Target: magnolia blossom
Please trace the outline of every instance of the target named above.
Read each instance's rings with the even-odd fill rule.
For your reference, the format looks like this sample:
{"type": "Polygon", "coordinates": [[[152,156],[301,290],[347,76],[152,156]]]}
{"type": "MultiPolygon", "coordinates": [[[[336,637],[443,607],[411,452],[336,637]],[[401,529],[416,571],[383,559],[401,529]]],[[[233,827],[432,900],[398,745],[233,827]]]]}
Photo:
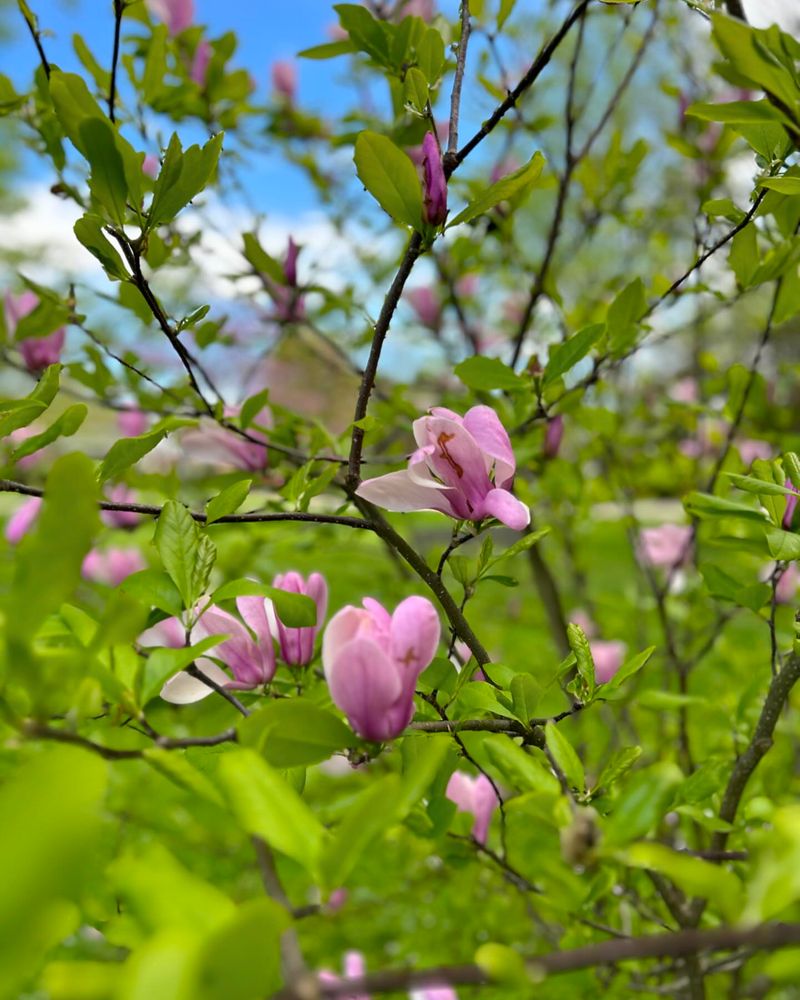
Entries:
{"type": "Polygon", "coordinates": [[[433,408],[429,414],[413,422],[413,431],[418,448],[410,457],[407,469],[364,481],[356,491],[359,496],[379,506],[392,511],[436,510],[455,518],[477,522],[492,516],[514,530],[523,530],[530,522],[529,508],[510,493],[516,466],[508,435],[494,411],[488,405],[472,407],[463,417],[444,407],[433,408]]]}
{"type": "Polygon", "coordinates": [[[137,409],[121,410],[117,416],[117,425],[121,434],[128,437],[141,436],[147,431],[149,423],[147,415],[140,410],[137,409]]]}
{"type": "MultiPolygon", "coordinates": [[[[58,363],[64,346],[65,328],[61,327],[47,336],[25,338],[17,343],[27,370],[33,374],[37,374],[49,365],[58,363]]],[[[9,293],[5,297],[4,303],[6,324],[9,335],[13,337],[20,320],[32,312],[39,305],[39,298],[33,291],[27,290],[17,296],[9,293]]]]}
{"type": "Polygon", "coordinates": [[[272,316],[279,322],[286,323],[297,322],[305,316],[305,306],[302,293],[298,286],[297,265],[300,248],[290,235],[288,242],[283,267],[285,282],[281,284],[264,275],[264,280],[275,306],[272,316]]]}
{"type": "MultiPolygon", "coordinates": [[[[782,526],[784,530],[791,530],[793,520],[798,501],[798,496],[794,495],[786,495],[786,504],[782,520],[782,526]]],[[[785,482],[785,488],[793,490],[795,489],[791,481],[787,479],[785,482]]]]}
{"type": "Polygon", "coordinates": [[[190,69],[190,77],[199,87],[204,88],[206,84],[208,68],[213,52],[211,45],[206,40],[201,39],[195,50],[190,69]]]}
{"type": "Polygon", "coordinates": [[[696,404],[699,400],[699,384],[696,378],[690,376],[686,376],[676,381],[669,389],[669,396],[676,402],[687,404],[696,404]]]}
{"type": "Polygon", "coordinates": [[[269,631],[278,640],[281,658],[289,666],[305,666],[313,659],[314,646],[317,634],[324,621],[327,610],[328,592],[327,583],[320,573],[311,573],[306,581],[298,572],[292,571],[274,577],[273,586],[290,593],[302,594],[314,600],[317,608],[317,620],[315,626],[299,627],[287,627],[280,621],[272,601],[265,601],[258,597],[242,597],[241,602],[251,602],[253,617],[260,615],[259,605],[264,608],[269,631]]]}
{"type": "Polygon", "coordinates": [[[400,17],[412,16],[416,16],[421,18],[426,21],[432,20],[436,13],[436,8],[434,0],[407,0],[406,4],[400,9],[400,17]]]}
{"type": "Polygon", "coordinates": [[[488,778],[483,774],[473,777],[463,772],[456,771],[450,777],[446,791],[446,797],[458,806],[458,811],[471,813],[475,819],[471,834],[480,844],[486,844],[491,817],[498,804],[497,794],[488,778]]]}
{"type": "Polygon", "coordinates": [[[665,524],[657,527],[643,529],[640,533],[640,555],[648,563],[654,566],[664,566],[669,567],[678,565],[684,561],[688,555],[692,537],[692,528],[688,525],[665,524]]]}
{"type": "Polygon", "coordinates": [[[551,420],[549,420],[546,427],[543,452],[545,457],[550,459],[555,458],[558,454],[563,436],[564,428],[564,420],[563,415],[559,414],[551,420]]]}
{"type": "MultiPolygon", "coordinates": [[[[345,953],[343,965],[345,980],[360,977],[365,974],[366,968],[364,957],[360,952],[352,950],[345,953]]],[[[341,977],[328,970],[321,970],[318,974],[319,982],[337,984],[343,981],[341,977]]],[[[347,994],[346,1000],[372,1000],[367,994],[354,994],[347,994]]]]}
{"type": "Polygon", "coordinates": [[[441,304],[434,290],[429,286],[421,286],[410,289],[406,292],[406,299],[414,311],[421,324],[435,331],[439,329],[441,322],[441,304]]]}
{"type": "Polygon", "coordinates": [[[5,538],[11,544],[18,544],[26,533],[31,529],[39,514],[42,502],[41,497],[29,497],[12,515],[6,524],[5,531],[5,538]]]}
{"type": "MultiPolygon", "coordinates": [[[[134,512],[126,511],[102,510],[101,515],[102,520],[111,527],[131,528],[140,522],[140,515],[134,512]]],[[[135,502],[136,494],[123,484],[117,484],[108,489],[108,500],[115,503],[128,504],[135,502]]]]}
{"type": "Polygon", "coordinates": [[[111,586],[116,587],[130,575],[146,568],[146,564],[140,551],[135,548],[123,548],[113,547],[103,551],[93,549],[87,554],[82,563],[82,574],[86,579],[111,586]]]}
{"type": "MultiPolygon", "coordinates": [[[[195,642],[211,636],[220,636],[219,643],[213,647],[213,656],[221,661],[233,674],[233,678],[206,656],[199,657],[196,663],[197,669],[204,675],[221,686],[233,689],[250,690],[263,686],[273,678],[276,669],[272,636],[265,620],[262,600],[260,611],[248,602],[252,599],[240,597],[235,601],[239,613],[255,635],[255,639],[239,619],[219,608],[212,607],[203,612],[192,630],[191,641],[195,642]]],[[[187,704],[202,700],[214,691],[201,680],[185,672],[180,672],[164,684],[160,697],[173,704],[187,704]]]]}
{"type": "Polygon", "coordinates": [[[450,986],[441,986],[439,987],[431,987],[418,991],[412,991],[410,995],[410,1000],[458,1000],[456,992],[450,986]]]}
{"type": "Polygon", "coordinates": [[[159,174],[161,165],[159,157],[152,153],[145,155],[142,164],[142,170],[144,174],[154,180],[159,174]]]}
{"type": "Polygon", "coordinates": [[[139,637],[139,644],[145,647],[152,646],[158,646],[170,648],[182,648],[185,644],[185,630],[181,621],[175,617],[169,617],[157,623],[146,630],[139,637]]]}
{"type": "Polygon", "coordinates": [[[776,585],[775,594],[777,602],[783,604],[793,604],[796,600],[798,589],[800,586],[800,571],[796,563],[790,563],[776,585]]]}
{"type": "Polygon", "coordinates": [[[297,89],[297,68],[295,62],[291,60],[278,60],[272,64],[271,73],[271,80],[274,91],[282,96],[290,103],[295,100],[297,89]]]}
{"type": "Polygon", "coordinates": [[[438,143],[433,133],[427,132],[422,143],[423,158],[422,162],[424,182],[423,188],[424,196],[424,217],[427,222],[435,226],[440,226],[444,224],[447,214],[447,183],[444,172],[438,143]]]}
{"type": "Polygon", "coordinates": [[[771,445],[766,441],[754,439],[745,439],[735,443],[744,465],[749,467],[756,459],[769,460],[772,456],[773,450],[771,445]]]}
{"type": "Polygon", "coordinates": [[[166,23],[170,35],[177,35],[193,24],[194,17],[194,0],[146,0],[146,5],[151,15],[166,23]]]}
{"type": "MultiPolygon", "coordinates": [[[[182,436],[182,443],[184,450],[196,456],[204,462],[254,472],[262,472],[266,466],[268,454],[266,443],[266,435],[253,426],[247,428],[246,437],[220,426],[217,422],[202,420],[201,427],[186,431],[182,436]],[[257,443],[263,439],[264,444],[257,443]]],[[[255,418],[252,423],[269,427],[272,418],[269,409],[265,407],[255,418]]],[[[237,407],[225,407],[225,416],[230,419],[237,416],[239,411],[237,407]]]]}
{"type": "Polygon", "coordinates": [[[355,731],[365,739],[373,741],[392,739],[401,733],[412,719],[414,711],[414,695],[417,678],[434,657],[440,636],[440,623],[433,605],[425,598],[414,596],[401,601],[392,615],[376,600],[364,597],[362,608],[347,605],[332,618],[323,636],[322,661],[333,701],[347,716],[355,731]]]}
{"type": "Polygon", "coordinates": [[[595,677],[598,684],[605,684],[613,678],[623,663],[627,647],[625,643],[620,641],[610,641],[595,639],[590,642],[590,648],[595,667],[595,677]]]}

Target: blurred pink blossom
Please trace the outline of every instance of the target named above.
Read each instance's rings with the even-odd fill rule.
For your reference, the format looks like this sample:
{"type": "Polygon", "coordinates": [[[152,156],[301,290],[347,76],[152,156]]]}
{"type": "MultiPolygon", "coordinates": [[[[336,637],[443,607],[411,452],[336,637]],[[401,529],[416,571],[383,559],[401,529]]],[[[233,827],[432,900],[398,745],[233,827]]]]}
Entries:
{"type": "Polygon", "coordinates": [[[13,513],[6,523],[5,532],[5,538],[11,544],[18,544],[26,533],[31,529],[39,514],[42,502],[40,497],[30,497],[13,513]]]}
{"type": "Polygon", "coordinates": [[[598,684],[605,684],[613,678],[623,663],[627,647],[625,643],[620,641],[610,641],[595,639],[590,642],[590,647],[595,666],[595,676],[598,684]]]}
{"type": "Polygon", "coordinates": [[[778,582],[776,588],[776,602],[783,604],[793,604],[797,598],[798,588],[800,588],[800,571],[796,563],[790,563],[778,582]]]}
{"type": "Polygon", "coordinates": [[[208,68],[213,52],[211,45],[206,40],[201,39],[196,48],[193,57],[190,72],[190,77],[200,88],[204,88],[206,84],[208,68]]]}
{"type": "Polygon", "coordinates": [[[425,136],[422,143],[423,157],[422,164],[424,181],[423,185],[424,217],[429,224],[436,226],[444,225],[447,215],[447,182],[444,172],[441,155],[436,137],[429,131],[425,136]]]}
{"type": "MultiPolygon", "coordinates": [[[[256,472],[262,472],[266,467],[268,455],[265,434],[252,425],[247,429],[245,437],[225,428],[210,420],[202,420],[200,427],[187,430],[182,434],[182,444],[185,451],[207,464],[256,472]],[[260,444],[260,439],[266,443],[260,444]]],[[[266,407],[255,417],[254,424],[270,427],[272,420],[270,412],[266,407]]],[[[228,418],[235,418],[239,412],[237,407],[226,407],[224,415],[228,418]]]]}
{"type": "Polygon", "coordinates": [[[146,568],[146,564],[140,551],[136,548],[119,548],[113,547],[103,551],[93,548],[86,556],[82,565],[82,573],[85,579],[115,587],[132,574],[146,568]]]}
{"type": "Polygon", "coordinates": [[[141,436],[147,431],[149,424],[148,416],[140,410],[136,409],[123,410],[119,412],[117,418],[117,426],[122,435],[128,437],[141,436]]]}
{"type": "Polygon", "coordinates": [[[669,397],[675,401],[686,404],[696,404],[699,400],[699,384],[696,378],[690,376],[686,376],[673,383],[669,390],[669,397]]]}
{"type": "Polygon", "coordinates": [[[688,525],[664,524],[656,527],[643,529],[640,533],[640,553],[642,558],[651,565],[669,567],[674,566],[685,560],[688,555],[692,536],[692,528],[688,525]]]}
{"type": "MultiPolygon", "coordinates": [[[[366,968],[364,957],[360,952],[353,950],[346,952],[343,963],[345,980],[360,977],[365,974],[366,968]]],[[[322,969],[317,975],[321,983],[342,983],[342,978],[329,970],[322,969]]],[[[347,994],[346,1000],[372,1000],[367,994],[354,994],[347,994]]]]}
{"type": "Polygon", "coordinates": [[[151,15],[165,23],[170,34],[174,36],[182,32],[192,24],[194,19],[194,0],[146,0],[146,5],[151,15]]]}
{"type": "MultiPolygon", "coordinates": [[[[798,503],[798,495],[788,495],[786,498],[786,505],[782,520],[782,526],[784,530],[791,530],[793,520],[798,503]]],[[[795,490],[790,479],[785,480],[785,488],[795,490]]]]}
{"type": "Polygon", "coordinates": [[[446,797],[457,805],[458,811],[471,813],[475,821],[471,833],[477,842],[486,844],[491,817],[498,804],[497,794],[488,778],[483,774],[473,777],[464,772],[456,771],[450,777],[446,791],[446,797]]]}
{"type": "Polygon", "coordinates": [[[277,60],[271,66],[271,80],[274,91],[283,96],[290,104],[295,100],[297,89],[297,67],[295,62],[291,60],[277,60]]]}
{"type": "Polygon", "coordinates": [[[406,299],[414,311],[421,324],[435,331],[439,329],[441,322],[441,305],[437,295],[432,287],[426,285],[409,289],[406,293],[406,299]]]}
{"type": "MultiPolygon", "coordinates": [[[[128,511],[101,510],[101,519],[110,526],[124,528],[132,527],[140,523],[140,514],[128,511]]],[[[107,491],[108,500],[115,503],[126,504],[134,503],[137,495],[124,484],[116,484],[107,491]]]]}
{"type": "Polygon", "coordinates": [[[560,414],[548,421],[545,432],[543,453],[546,458],[551,459],[557,457],[563,436],[564,430],[564,416],[560,414]]]}
{"type": "Polygon", "coordinates": [[[768,460],[772,457],[773,451],[772,446],[766,441],[755,439],[744,439],[735,443],[744,465],[749,467],[756,459],[768,460]]]}
{"type": "MultiPolygon", "coordinates": [[[[25,366],[30,373],[37,374],[50,365],[59,362],[65,339],[65,328],[61,327],[46,336],[25,338],[17,343],[25,366]]],[[[19,321],[33,311],[39,304],[39,298],[33,291],[27,290],[19,295],[6,294],[4,302],[6,325],[9,337],[13,338],[19,321]]]]}
{"type": "Polygon", "coordinates": [[[153,179],[154,179],[158,176],[161,166],[159,157],[154,154],[146,154],[143,160],[142,166],[142,170],[144,174],[153,179]]]}

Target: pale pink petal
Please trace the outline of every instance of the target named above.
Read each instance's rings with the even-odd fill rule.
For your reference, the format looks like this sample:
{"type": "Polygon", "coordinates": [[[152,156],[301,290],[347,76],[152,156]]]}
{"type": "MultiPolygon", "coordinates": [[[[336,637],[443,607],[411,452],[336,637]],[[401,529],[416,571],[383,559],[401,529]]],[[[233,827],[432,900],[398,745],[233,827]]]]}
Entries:
{"type": "Polygon", "coordinates": [[[498,487],[508,488],[513,480],[516,466],[515,459],[508,434],[493,409],[483,404],[472,408],[464,415],[464,426],[472,436],[482,451],[494,461],[495,469],[495,482],[498,487]]]}
{"type": "MultiPolygon", "coordinates": [[[[213,689],[198,679],[185,672],[181,671],[165,683],[161,690],[160,695],[163,700],[178,705],[189,704],[199,701],[214,693],[213,689]]],[[[200,659],[196,665],[199,672],[221,686],[228,686],[231,678],[217,665],[206,659],[200,659]]]]}
{"type": "Polygon", "coordinates": [[[263,645],[271,644],[273,636],[266,607],[267,602],[271,605],[272,601],[266,602],[264,598],[259,596],[241,596],[236,599],[236,606],[243,620],[255,634],[258,642],[263,645]]]}
{"type": "Polygon", "coordinates": [[[30,529],[38,517],[42,502],[40,497],[31,497],[20,506],[9,519],[6,525],[5,532],[6,540],[12,544],[17,544],[30,529]]]}
{"type": "Polygon", "coordinates": [[[390,645],[391,655],[398,664],[402,665],[405,678],[411,682],[413,695],[413,686],[419,674],[428,666],[435,655],[439,642],[441,630],[439,617],[430,601],[423,597],[413,596],[401,601],[391,618],[390,645]]]}
{"type": "Polygon", "coordinates": [[[618,641],[593,640],[590,644],[591,651],[595,666],[595,673],[596,681],[601,684],[606,683],[612,679],[619,669],[624,659],[627,647],[624,642],[618,641]]]}
{"type": "Polygon", "coordinates": [[[423,510],[434,510],[453,516],[453,510],[448,498],[450,491],[431,480],[428,487],[412,480],[407,470],[402,470],[364,481],[355,492],[358,496],[384,509],[397,512],[409,512],[423,510]]]}
{"type": "Polygon", "coordinates": [[[472,832],[475,839],[481,844],[485,844],[492,815],[498,804],[497,795],[491,783],[483,773],[476,777],[473,787],[473,797],[475,821],[472,832]]]}
{"type": "Polygon", "coordinates": [[[343,647],[356,637],[360,630],[365,618],[369,617],[367,611],[348,605],[336,613],[329,622],[323,637],[322,650],[322,661],[325,674],[329,684],[331,679],[331,671],[343,647]]]}
{"type": "Polygon", "coordinates": [[[347,716],[351,724],[358,734],[367,740],[380,741],[398,735],[392,728],[387,714],[402,694],[402,685],[395,668],[381,649],[371,640],[357,636],[340,649],[336,658],[326,671],[331,695],[334,702],[347,716]]]}
{"type": "Polygon", "coordinates": [[[510,493],[503,489],[492,489],[484,498],[481,510],[482,516],[492,516],[514,530],[521,531],[530,524],[530,512],[528,507],[510,493]]]}
{"type": "Polygon", "coordinates": [[[446,797],[457,805],[459,811],[470,812],[474,812],[473,779],[463,772],[454,771],[450,778],[446,790],[446,797]]]}

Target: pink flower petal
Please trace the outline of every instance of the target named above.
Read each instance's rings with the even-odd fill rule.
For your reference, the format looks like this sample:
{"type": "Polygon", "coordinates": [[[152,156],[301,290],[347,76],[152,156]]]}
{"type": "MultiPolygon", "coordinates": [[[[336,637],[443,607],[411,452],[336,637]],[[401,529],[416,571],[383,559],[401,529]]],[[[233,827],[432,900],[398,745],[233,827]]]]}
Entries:
{"type": "Polygon", "coordinates": [[[482,509],[483,516],[491,515],[512,529],[519,531],[527,527],[530,522],[530,512],[528,507],[510,493],[503,489],[493,489],[486,496],[483,502],[482,509]]]}

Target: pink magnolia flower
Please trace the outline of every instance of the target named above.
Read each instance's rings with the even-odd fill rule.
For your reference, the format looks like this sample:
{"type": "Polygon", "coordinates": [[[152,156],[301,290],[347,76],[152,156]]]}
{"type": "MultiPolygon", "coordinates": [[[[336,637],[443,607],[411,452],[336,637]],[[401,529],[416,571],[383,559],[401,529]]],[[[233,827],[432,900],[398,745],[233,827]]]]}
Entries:
{"type": "MultiPolygon", "coordinates": [[[[140,515],[134,512],[124,511],[102,510],[101,515],[102,519],[108,526],[126,528],[134,526],[140,522],[140,515]]],[[[134,503],[137,495],[124,484],[116,484],[109,489],[107,495],[109,501],[116,503],[134,503]]]]}
{"type": "Polygon", "coordinates": [[[496,414],[489,406],[478,405],[470,409],[463,417],[444,407],[433,408],[429,414],[413,422],[413,431],[418,447],[409,460],[408,469],[364,481],[356,492],[360,497],[391,511],[436,510],[461,520],[480,521],[487,517],[494,517],[514,530],[523,530],[530,522],[530,509],[510,493],[516,466],[508,435],[496,414]]]}
{"type": "Polygon", "coordinates": [[[796,598],[798,589],[800,586],[800,570],[796,563],[791,563],[782,575],[776,586],[776,602],[783,604],[793,604],[796,598]]]}
{"type": "MultiPolygon", "coordinates": [[[[200,672],[217,683],[230,689],[251,690],[267,684],[274,675],[276,667],[272,637],[264,622],[263,601],[260,613],[247,602],[251,599],[241,597],[236,600],[237,610],[255,635],[255,639],[239,619],[219,608],[212,607],[203,612],[192,630],[192,642],[213,636],[228,636],[212,648],[214,657],[220,660],[233,673],[233,678],[205,655],[197,659],[196,666],[200,672]]],[[[161,691],[161,698],[173,704],[188,704],[201,700],[214,692],[201,680],[182,671],[166,682],[161,691]]]]}
{"type": "Polygon", "coordinates": [[[170,648],[182,648],[185,644],[185,628],[179,619],[175,617],[169,617],[146,629],[139,637],[139,644],[143,646],[158,646],[170,648]]]}
{"type": "Polygon", "coordinates": [[[674,566],[682,562],[688,556],[692,535],[692,528],[687,525],[665,524],[656,527],[643,529],[640,533],[640,554],[645,561],[654,566],[674,566]]]}
{"type": "Polygon", "coordinates": [[[435,226],[443,225],[447,216],[447,184],[437,141],[433,133],[427,132],[422,142],[423,158],[422,162],[424,181],[424,217],[427,222],[435,226]]]}
{"type": "Polygon", "coordinates": [[[473,777],[463,772],[456,771],[450,777],[446,791],[446,797],[457,805],[458,811],[471,813],[475,820],[471,833],[477,842],[486,844],[491,817],[498,804],[497,794],[486,776],[482,774],[473,777]]]}
{"type": "MultiPolygon", "coordinates": [[[[244,437],[219,425],[215,422],[203,420],[200,428],[194,428],[184,432],[182,436],[183,449],[206,463],[241,469],[246,471],[259,472],[263,471],[267,463],[268,453],[265,434],[252,425],[246,431],[248,437],[244,437]],[[258,440],[263,440],[265,444],[259,444],[258,440]]],[[[269,426],[271,422],[271,414],[266,407],[255,417],[254,424],[269,426]]],[[[237,407],[225,407],[226,418],[236,417],[239,411],[237,407]]]]}
{"type": "MultiPolygon", "coordinates": [[[[47,336],[26,338],[17,343],[25,366],[30,373],[37,374],[49,365],[58,363],[64,345],[65,331],[63,326],[47,336]]],[[[17,296],[7,293],[4,303],[6,324],[9,335],[13,337],[19,321],[33,311],[39,305],[39,298],[33,291],[27,290],[17,296]]]]}
{"type": "Polygon", "coordinates": [[[455,288],[458,295],[462,297],[469,298],[473,296],[477,293],[479,285],[479,279],[477,275],[473,273],[469,273],[462,276],[456,281],[455,288]]]}
{"type": "Polygon", "coordinates": [[[284,97],[290,104],[295,100],[297,89],[297,68],[295,62],[291,60],[278,60],[273,63],[271,70],[271,80],[274,91],[284,97]]]}
{"type": "Polygon", "coordinates": [[[401,601],[392,615],[376,600],[364,597],[362,608],[347,605],[332,618],[323,637],[322,662],[333,701],[347,716],[355,731],[365,739],[373,741],[392,739],[401,733],[412,719],[414,711],[414,692],[417,679],[434,657],[440,636],[440,622],[433,605],[425,598],[414,596],[401,601]]]}
{"type": "Polygon", "coordinates": [[[773,451],[771,445],[766,441],[754,439],[745,439],[737,442],[736,446],[744,465],[749,467],[756,459],[769,460],[772,456],[773,451]]]}
{"type": "Polygon", "coordinates": [[[136,409],[119,411],[117,418],[117,425],[120,432],[123,436],[132,437],[143,435],[147,431],[149,424],[148,418],[146,414],[140,410],[136,409]]]}
{"type": "MultiPolygon", "coordinates": [[[[791,530],[793,519],[798,503],[798,497],[795,495],[786,496],[786,505],[782,520],[782,526],[784,530],[791,530]]],[[[785,482],[785,488],[795,490],[791,480],[787,479],[785,482]]]]}
{"type": "Polygon", "coordinates": [[[410,1000],[458,1000],[457,995],[453,988],[448,986],[427,987],[419,991],[413,991],[410,995],[410,1000]]]}
{"type": "MultiPolygon", "coordinates": [[[[364,957],[360,952],[353,950],[346,952],[343,963],[345,980],[360,977],[365,974],[366,968],[364,957]]],[[[321,970],[318,974],[319,982],[337,984],[342,982],[342,978],[329,970],[321,970]]],[[[348,994],[345,1000],[372,1000],[367,994],[348,994]]]]}
{"type": "Polygon", "coordinates": [[[349,896],[348,890],[342,887],[332,890],[325,905],[326,912],[335,913],[342,909],[345,905],[349,896]]]}
{"type": "Polygon", "coordinates": [[[300,248],[290,236],[289,238],[283,266],[285,280],[285,284],[280,284],[266,277],[266,284],[275,306],[273,313],[273,317],[280,322],[288,323],[300,321],[305,316],[305,306],[302,294],[298,287],[297,264],[300,248]]]}
{"type": "Polygon", "coordinates": [[[676,381],[669,389],[669,397],[675,401],[686,404],[696,404],[699,400],[699,385],[697,379],[691,376],[686,376],[676,381]]]}
{"type": "Polygon", "coordinates": [[[547,423],[545,434],[543,453],[546,458],[550,459],[555,458],[558,454],[563,436],[564,428],[564,422],[563,415],[559,414],[547,423]]]}
{"type": "Polygon", "coordinates": [[[272,601],[257,597],[243,597],[239,600],[250,609],[251,623],[257,620],[261,623],[256,635],[269,634],[278,640],[282,660],[289,666],[306,666],[313,657],[316,636],[324,621],[327,609],[328,589],[324,577],[318,573],[310,574],[307,581],[297,572],[291,571],[274,577],[273,586],[290,593],[302,594],[313,599],[317,607],[317,622],[315,626],[299,627],[287,627],[279,619],[272,601]]]}
{"type": "Polygon", "coordinates": [[[407,2],[400,11],[400,17],[414,16],[419,17],[426,21],[432,20],[436,14],[436,9],[434,0],[407,0],[407,2]]]}
{"type": "Polygon", "coordinates": [[[182,32],[192,24],[194,19],[194,0],[146,0],[146,5],[151,15],[165,23],[170,34],[174,36],[182,32]]]}
{"type": "Polygon", "coordinates": [[[595,639],[590,642],[590,647],[595,666],[595,676],[598,684],[605,684],[613,678],[623,663],[627,647],[625,643],[620,641],[610,641],[595,639]]]}
{"type": "Polygon", "coordinates": [[[429,286],[421,286],[410,289],[406,292],[406,299],[414,311],[421,324],[433,330],[438,330],[441,324],[441,305],[435,291],[429,286]]]}
{"type": "Polygon", "coordinates": [[[103,551],[92,549],[84,558],[82,566],[82,573],[85,579],[115,587],[132,574],[146,568],[146,564],[140,551],[135,548],[121,548],[113,547],[103,551]]]}
{"type": "Polygon", "coordinates": [[[39,514],[42,502],[40,497],[29,497],[10,517],[5,528],[5,538],[11,544],[18,544],[31,528],[35,522],[39,514]]]}
{"type": "Polygon", "coordinates": [[[201,89],[206,86],[208,67],[213,54],[213,49],[207,40],[201,39],[195,50],[190,69],[190,77],[201,89]]]}
{"type": "Polygon", "coordinates": [[[161,166],[159,157],[154,154],[145,154],[142,164],[142,170],[145,175],[153,179],[154,179],[158,176],[161,166]]]}

